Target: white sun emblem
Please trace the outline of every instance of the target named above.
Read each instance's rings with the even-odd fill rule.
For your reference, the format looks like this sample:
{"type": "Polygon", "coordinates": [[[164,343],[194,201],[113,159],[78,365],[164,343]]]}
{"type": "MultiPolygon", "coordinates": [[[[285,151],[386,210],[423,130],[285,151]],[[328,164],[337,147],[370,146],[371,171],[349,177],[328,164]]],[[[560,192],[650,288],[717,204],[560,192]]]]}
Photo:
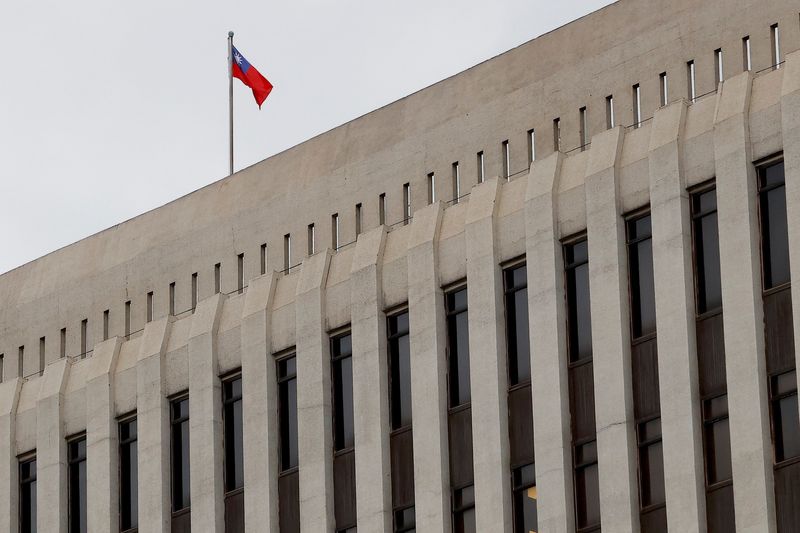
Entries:
{"type": "Polygon", "coordinates": [[[237,64],[241,65],[242,61],[242,57],[238,53],[234,55],[234,58],[237,64]]]}

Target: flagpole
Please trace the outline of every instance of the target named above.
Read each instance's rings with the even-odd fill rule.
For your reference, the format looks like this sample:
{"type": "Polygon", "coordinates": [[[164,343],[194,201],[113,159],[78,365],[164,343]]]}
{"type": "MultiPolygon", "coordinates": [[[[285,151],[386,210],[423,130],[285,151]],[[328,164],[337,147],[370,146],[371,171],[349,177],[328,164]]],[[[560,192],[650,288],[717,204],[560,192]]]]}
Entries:
{"type": "Polygon", "coordinates": [[[229,173],[231,176],[234,172],[234,141],[233,118],[233,89],[232,60],[233,62],[232,53],[234,31],[228,31],[228,63],[229,85],[229,173]]]}

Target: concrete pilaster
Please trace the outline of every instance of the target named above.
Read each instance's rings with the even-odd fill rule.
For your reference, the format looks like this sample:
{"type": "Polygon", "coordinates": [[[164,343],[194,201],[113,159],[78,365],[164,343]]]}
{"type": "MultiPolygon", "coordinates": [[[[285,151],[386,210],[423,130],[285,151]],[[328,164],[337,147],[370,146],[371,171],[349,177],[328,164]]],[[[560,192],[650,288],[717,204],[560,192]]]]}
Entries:
{"type": "Polygon", "coordinates": [[[592,324],[593,359],[601,514],[603,529],[620,533],[639,531],[637,460],[632,393],[627,272],[626,238],[619,197],[619,176],[618,167],[625,131],[618,127],[593,136],[586,173],[585,186],[592,324]]]}
{"type": "Polygon", "coordinates": [[[508,386],[506,344],[504,330],[505,319],[503,284],[495,240],[495,218],[499,205],[501,182],[498,178],[493,178],[473,188],[467,208],[465,231],[469,310],[469,330],[476,333],[469,336],[470,354],[470,380],[472,399],[474,478],[476,505],[476,525],[478,531],[510,532],[512,527],[508,426],[508,386]]]}
{"type": "Polygon", "coordinates": [[[438,258],[438,241],[443,213],[442,203],[437,202],[415,212],[408,238],[408,287],[412,389],[412,414],[416,525],[419,531],[441,532],[451,530],[447,402],[446,361],[445,357],[446,337],[444,298],[439,279],[438,258]]]}
{"type": "Polygon", "coordinates": [[[140,531],[164,533],[170,531],[171,515],[170,474],[170,438],[168,404],[166,397],[164,356],[171,330],[172,318],[166,317],[146,324],[141,338],[137,364],[137,421],[139,524],[140,531]]]}
{"type": "Polygon", "coordinates": [[[330,347],[325,321],[325,290],[332,252],[328,248],[304,260],[297,287],[295,303],[296,319],[296,347],[297,377],[299,487],[301,532],[310,532],[330,533],[335,527],[333,492],[333,448],[330,347]]]}
{"type": "Polygon", "coordinates": [[[381,226],[359,236],[352,263],[350,282],[351,292],[352,354],[354,394],[356,466],[356,488],[359,530],[364,531],[388,533],[392,531],[391,478],[389,433],[390,427],[386,326],[386,320],[383,310],[382,283],[382,260],[386,237],[386,228],[381,226]]]}
{"type": "Polygon", "coordinates": [[[18,505],[19,485],[18,478],[19,470],[17,458],[16,439],[16,412],[23,381],[18,378],[13,378],[0,384],[0,530],[9,532],[18,531],[18,505]]]}
{"type": "Polygon", "coordinates": [[[532,390],[536,477],[538,493],[538,524],[540,531],[550,533],[569,533],[575,530],[570,414],[566,343],[566,318],[562,252],[559,232],[557,199],[563,154],[557,152],[533,164],[529,173],[525,201],[526,249],[530,327],[532,390]]]}
{"type": "Polygon", "coordinates": [[[193,530],[220,533],[224,532],[223,439],[221,384],[218,374],[217,332],[225,298],[224,294],[217,294],[199,303],[192,319],[188,345],[189,367],[190,482],[191,500],[191,522],[193,530]]]}
{"type": "Polygon", "coordinates": [[[86,378],[87,414],[86,418],[87,470],[87,520],[88,530],[114,532],[119,530],[118,430],[115,418],[114,399],[114,374],[122,341],[121,337],[114,337],[95,346],[92,357],[88,361],[89,367],[86,378]]]}
{"type": "Polygon", "coordinates": [[[64,358],[49,365],[40,379],[42,382],[37,403],[37,531],[61,533],[67,532],[68,505],[67,498],[68,489],[67,482],[67,461],[62,408],[64,392],[72,363],[69,358],[64,358]]]}
{"type": "Polygon", "coordinates": [[[667,400],[661,402],[663,453],[668,524],[671,531],[694,532],[706,530],[704,469],[696,343],[690,207],[683,167],[683,135],[687,106],[683,100],[656,111],[651,131],[649,162],[653,254],[660,397],[667,400]]]}
{"type": "Polygon", "coordinates": [[[714,138],[722,291],[725,312],[723,316],[727,378],[736,525],[739,533],[774,532],[776,528],[775,518],[774,489],[764,342],[763,307],[761,283],[756,180],[749,137],[749,112],[752,78],[748,71],[725,81],[718,97],[714,131],[714,138]]]}
{"type": "Polygon", "coordinates": [[[275,362],[272,357],[271,328],[271,309],[276,283],[276,274],[272,272],[251,280],[246,294],[242,314],[241,341],[243,393],[243,424],[245,524],[247,532],[278,531],[278,461],[279,435],[277,415],[277,388],[275,362]]]}

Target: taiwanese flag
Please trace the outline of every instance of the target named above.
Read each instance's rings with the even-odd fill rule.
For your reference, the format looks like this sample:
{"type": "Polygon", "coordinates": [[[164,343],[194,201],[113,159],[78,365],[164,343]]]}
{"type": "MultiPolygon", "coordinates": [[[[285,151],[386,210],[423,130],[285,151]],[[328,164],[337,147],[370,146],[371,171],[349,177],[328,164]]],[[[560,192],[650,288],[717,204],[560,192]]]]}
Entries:
{"type": "Polygon", "coordinates": [[[240,80],[246,85],[251,88],[259,109],[273,88],[272,84],[252,66],[236,48],[232,46],[232,75],[240,80]]]}

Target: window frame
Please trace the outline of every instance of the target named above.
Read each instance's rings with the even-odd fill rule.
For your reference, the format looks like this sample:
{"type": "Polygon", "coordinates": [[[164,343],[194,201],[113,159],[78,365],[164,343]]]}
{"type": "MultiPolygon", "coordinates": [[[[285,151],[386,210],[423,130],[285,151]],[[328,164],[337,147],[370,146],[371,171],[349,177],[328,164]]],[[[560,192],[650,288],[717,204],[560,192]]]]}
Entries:
{"type": "MultiPolygon", "coordinates": [[[[721,414],[714,416],[706,416],[706,405],[712,401],[728,396],[727,389],[724,393],[718,394],[701,399],[702,441],[703,439],[704,465],[704,478],[707,491],[711,491],[716,489],[733,483],[732,477],[720,480],[712,481],[709,475],[709,465],[712,459],[708,445],[708,432],[717,423],[730,419],[729,414],[729,408],[726,401],[726,406],[725,415],[721,414]]],[[[730,428],[728,434],[729,455],[731,446],[730,439],[730,428]]]]}
{"type": "MultiPolygon", "coordinates": [[[[67,469],[67,504],[68,524],[67,531],[70,533],[78,533],[82,530],[74,531],[73,524],[74,516],[72,511],[73,505],[73,495],[74,491],[72,474],[71,470],[74,465],[79,465],[84,462],[84,468],[87,468],[88,446],[86,430],[65,438],[67,449],[66,459],[67,469]],[[84,442],[83,457],[71,457],[71,450],[72,446],[81,442],[84,442]]],[[[88,483],[89,481],[87,469],[86,481],[86,487],[83,487],[86,506],[86,519],[87,523],[83,524],[88,532],[88,483]]]]}
{"type": "MultiPolygon", "coordinates": [[[[775,189],[786,186],[785,172],[782,184],[775,184],[768,186],[762,186],[765,171],[772,166],[785,162],[783,151],[780,152],[754,162],[756,178],[756,208],[758,217],[759,263],[761,274],[761,287],[763,295],[768,295],[782,290],[790,286],[791,282],[791,276],[789,281],[768,287],[767,286],[765,255],[764,228],[764,213],[762,207],[762,195],[775,189]]],[[[789,224],[787,212],[787,226],[789,224]]]]}
{"type": "Polygon", "coordinates": [[[790,457],[779,460],[777,456],[776,425],[775,410],[774,408],[775,404],[786,398],[795,397],[798,404],[798,410],[800,410],[800,392],[797,385],[797,368],[780,372],[769,376],[768,388],[770,423],[770,429],[772,444],[773,465],[775,469],[781,468],[800,462],[800,453],[790,457]],[[774,393],[774,379],[787,374],[795,374],[795,378],[793,382],[795,386],[794,389],[781,393],[774,393]]]}
{"type": "MultiPolygon", "coordinates": [[[[503,304],[507,363],[506,365],[507,375],[507,387],[509,392],[531,385],[532,381],[532,370],[530,360],[528,364],[529,374],[527,378],[520,380],[517,375],[516,383],[513,383],[511,372],[511,362],[510,358],[511,352],[509,349],[511,334],[510,328],[511,324],[508,314],[508,301],[509,297],[523,290],[527,291],[528,287],[527,265],[526,258],[523,256],[512,260],[501,265],[501,273],[503,284],[503,304]],[[526,272],[524,284],[519,286],[509,287],[507,277],[507,273],[521,268],[525,268],[526,272]]],[[[530,339],[528,342],[528,354],[529,360],[531,354],[530,343],[530,339]]],[[[527,332],[530,333],[530,318],[528,315],[528,321],[527,332]]]]}
{"type": "MultiPolygon", "coordinates": [[[[37,452],[35,449],[28,452],[21,454],[17,457],[18,481],[17,486],[18,494],[17,511],[19,524],[18,524],[20,533],[27,533],[23,528],[23,500],[22,495],[23,487],[26,487],[32,483],[37,483],[38,474],[37,452]],[[32,477],[23,478],[22,473],[22,468],[24,464],[36,463],[35,469],[35,473],[32,477]]],[[[34,496],[31,509],[32,519],[36,520],[38,513],[38,506],[35,504],[38,497],[38,483],[34,491],[34,496]]],[[[35,522],[33,526],[30,531],[35,531],[35,522]]]]}
{"type": "MultiPolygon", "coordinates": [[[[175,509],[175,458],[174,452],[175,448],[174,440],[175,426],[186,422],[190,422],[191,413],[190,404],[187,416],[177,417],[173,417],[173,407],[175,403],[183,401],[189,402],[189,391],[187,390],[168,398],[170,437],[170,510],[172,518],[191,512],[191,489],[189,492],[188,504],[179,509],[175,509]]],[[[188,481],[191,482],[190,476],[188,481]]]]}
{"type": "MultiPolygon", "coordinates": [[[[394,377],[394,361],[395,357],[392,351],[392,343],[403,336],[409,336],[409,343],[410,345],[410,311],[406,304],[385,313],[386,319],[386,336],[388,360],[387,361],[388,385],[389,398],[390,435],[409,430],[414,422],[395,424],[394,397],[395,386],[394,377]],[[390,321],[395,319],[404,314],[408,315],[408,328],[403,332],[399,327],[397,332],[391,333],[390,321]]],[[[411,420],[413,421],[413,406],[410,415],[411,420]]],[[[411,354],[409,345],[409,363],[411,354]]]]}
{"type": "MultiPolygon", "coordinates": [[[[299,438],[298,441],[297,465],[284,468],[283,463],[283,427],[281,423],[282,419],[281,386],[293,380],[295,381],[295,406],[297,411],[296,398],[297,386],[297,369],[296,365],[297,361],[296,348],[291,348],[273,355],[276,373],[278,425],[278,465],[279,477],[287,475],[298,471],[299,465],[299,438]],[[280,364],[290,359],[295,359],[295,368],[293,373],[282,376],[280,370],[280,364]]],[[[295,412],[296,418],[298,413],[295,412]]]]}
{"type": "MultiPolygon", "coordinates": [[[[237,402],[242,402],[243,409],[243,388],[242,371],[240,367],[220,377],[222,402],[223,442],[223,487],[225,497],[244,491],[244,468],[242,474],[242,487],[229,488],[228,469],[228,448],[226,445],[226,421],[228,406],[235,404],[237,402]],[[225,396],[225,385],[240,380],[240,390],[239,394],[229,398],[225,396]]],[[[244,463],[244,452],[242,443],[242,466],[244,463]]],[[[244,414],[242,411],[242,428],[244,424],[244,414]]],[[[242,442],[244,438],[244,430],[242,429],[242,442]]]]}
{"type": "MultiPolygon", "coordinates": [[[[690,231],[691,235],[692,268],[693,278],[694,304],[695,319],[700,320],[721,314],[723,309],[724,303],[720,297],[720,305],[701,312],[699,304],[700,300],[700,286],[701,282],[698,267],[699,263],[698,258],[698,242],[696,228],[697,221],[716,213],[717,227],[719,229],[719,223],[716,178],[713,178],[686,190],[689,196],[689,207],[691,223],[690,231]],[[715,200],[715,207],[710,210],[706,210],[696,211],[694,207],[694,198],[714,190],[715,200]]],[[[719,231],[718,232],[717,247],[719,256],[719,231]]]]}
{"type": "MultiPolygon", "coordinates": [[[[571,330],[572,324],[570,319],[569,298],[569,272],[577,269],[578,267],[589,264],[588,236],[586,231],[582,231],[569,237],[562,239],[561,243],[563,266],[563,277],[564,297],[566,328],[566,351],[568,364],[567,368],[572,369],[592,363],[593,359],[593,343],[590,343],[591,349],[591,355],[582,357],[579,352],[579,348],[576,348],[576,359],[572,359],[572,347],[571,330]],[[567,262],[567,247],[574,246],[581,242],[586,242],[587,246],[586,260],[567,262]]],[[[591,336],[591,312],[590,314],[589,330],[591,336]]],[[[591,294],[589,294],[589,299],[591,303],[591,294]]]]}
{"type": "MultiPolygon", "coordinates": [[[[340,455],[355,450],[355,406],[353,405],[352,419],[353,427],[353,442],[350,446],[343,444],[341,448],[337,442],[337,435],[339,420],[336,411],[336,396],[337,392],[334,374],[336,364],[348,358],[351,358],[351,401],[354,401],[354,383],[352,377],[352,359],[353,353],[352,346],[352,333],[350,325],[332,331],[328,333],[330,350],[331,380],[330,384],[331,388],[331,408],[332,422],[331,427],[332,431],[334,455],[340,455]],[[334,343],[338,340],[347,336],[351,337],[350,341],[351,345],[350,353],[334,355],[334,343]]],[[[345,443],[347,436],[343,437],[345,443]]]]}
{"type": "Polygon", "coordinates": [[[124,528],[122,519],[123,515],[122,508],[123,504],[122,489],[122,479],[123,481],[121,456],[123,446],[129,445],[136,442],[137,456],[137,480],[138,478],[138,419],[137,412],[133,411],[117,418],[118,442],[118,454],[120,458],[118,466],[119,492],[119,528],[121,533],[137,531],[138,527],[138,485],[137,483],[136,492],[131,494],[136,500],[137,513],[135,515],[131,510],[131,517],[136,516],[134,520],[135,524],[128,528],[124,528]],[[123,424],[129,424],[132,422],[136,422],[136,436],[132,438],[123,439],[121,434],[123,424]]]}
{"type": "MultiPolygon", "coordinates": [[[[655,273],[654,269],[655,263],[653,254],[652,213],[649,204],[627,214],[623,217],[625,228],[625,242],[627,258],[627,287],[628,291],[629,325],[630,342],[632,346],[640,344],[654,339],[657,335],[657,321],[655,305],[656,296],[655,293],[655,273]],[[651,240],[651,262],[653,266],[653,271],[654,291],[653,296],[653,314],[654,326],[652,331],[637,336],[634,327],[634,290],[631,265],[632,259],[632,248],[647,240],[651,240]],[[646,217],[650,219],[650,233],[646,236],[642,236],[631,239],[631,224],[632,224],[646,217]]],[[[641,301],[641,294],[639,298],[641,301]]]]}
{"type": "MultiPolygon", "coordinates": [[[[469,306],[469,297],[467,284],[467,280],[461,280],[443,288],[445,315],[446,352],[447,392],[447,403],[448,413],[454,413],[471,407],[471,384],[470,382],[469,399],[456,405],[453,405],[452,388],[452,362],[453,348],[450,341],[450,319],[461,313],[466,312],[468,318],[469,306]],[[449,296],[462,291],[465,292],[467,300],[465,308],[455,308],[451,309],[448,303],[449,296]]],[[[466,357],[467,367],[467,372],[470,373],[469,362],[469,349],[466,357]]]]}

